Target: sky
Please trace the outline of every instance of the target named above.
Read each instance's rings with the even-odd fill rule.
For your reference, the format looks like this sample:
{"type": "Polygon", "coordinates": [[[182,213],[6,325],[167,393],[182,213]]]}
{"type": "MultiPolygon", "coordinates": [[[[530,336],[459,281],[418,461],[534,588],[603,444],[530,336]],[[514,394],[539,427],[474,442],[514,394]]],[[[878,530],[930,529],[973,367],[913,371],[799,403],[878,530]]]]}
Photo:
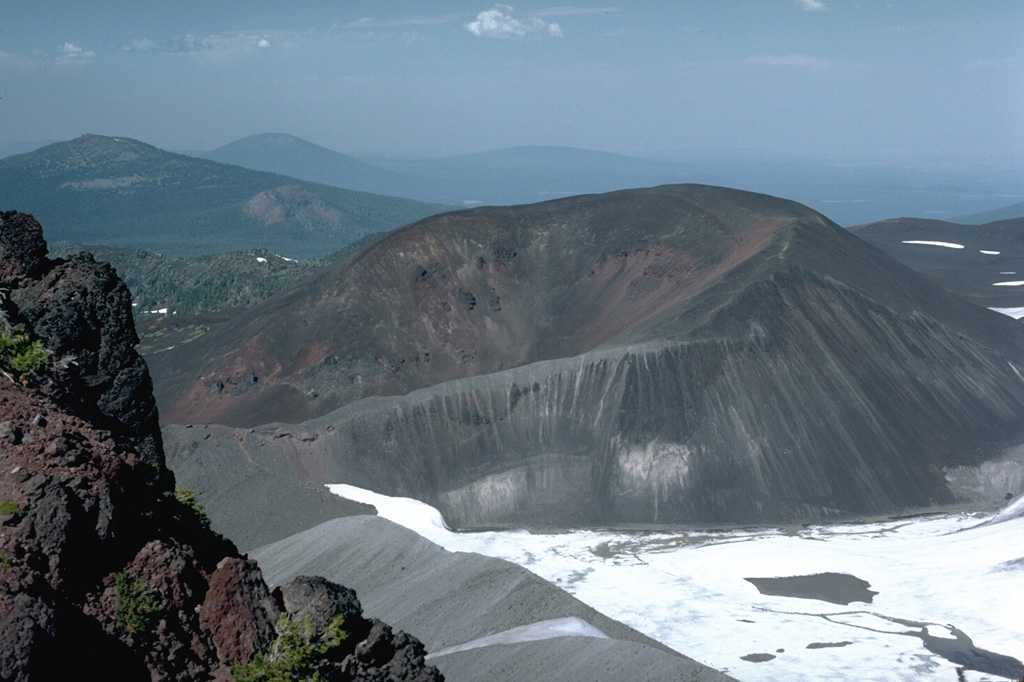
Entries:
{"type": "Polygon", "coordinates": [[[449,155],[521,145],[559,145],[648,156],[671,156],[690,152],[812,156],[839,159],[1024,161],[1024,3],[1019,0],[689,0],[553,5],[542,2],[502,4],[456,0],[292,2],[206,0],[202,2],[0,0],[0,149],[19,142],[67,140],[85,133],[132,137],[168,150],[207,151],[253,133],[284,132],[351,155],[449,155]]]}

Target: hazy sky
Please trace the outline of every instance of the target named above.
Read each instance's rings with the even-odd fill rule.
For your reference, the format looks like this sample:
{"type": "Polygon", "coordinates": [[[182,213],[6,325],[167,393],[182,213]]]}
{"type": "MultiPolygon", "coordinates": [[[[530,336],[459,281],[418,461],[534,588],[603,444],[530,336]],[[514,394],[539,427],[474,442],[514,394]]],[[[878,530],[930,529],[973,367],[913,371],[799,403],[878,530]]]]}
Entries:
{"type": "Polygon", "coordinates": [[[86,132],[133,137],[171,150],[208,150],[255,132],[287,132],[345,153],[463,153],[516,145],[564,145],[600,150],[650,154],[698,148],[894,159],[1024,157],[1024,2],[1017,0],[687,0],[555,6],[542,3],[305,1],[276,2],[207,0],[200,2],[0,0],[0,147],[13,142],[69,139],[86,132]]]}

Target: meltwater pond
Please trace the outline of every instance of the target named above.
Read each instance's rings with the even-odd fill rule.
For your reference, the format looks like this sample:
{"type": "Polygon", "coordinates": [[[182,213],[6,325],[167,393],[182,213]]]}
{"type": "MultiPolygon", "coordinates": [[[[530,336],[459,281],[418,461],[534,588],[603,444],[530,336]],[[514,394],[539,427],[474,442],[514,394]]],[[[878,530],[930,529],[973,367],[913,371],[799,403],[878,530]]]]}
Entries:
{"type": "Polygon", "coordinates": [[[452,551],[474,552],[515,562],[558,585],[586,603],[681,652],[742,680],[892,680],[1020,680],[1024,675],[1024,518],[1010,518],[993,524],[990,516],[963,514],[933,515],[875,523],[813,526],[790,532],[774,529],[709,532],[575,531],[553,534],[512,531],[457,533],[448,530],[438,510],[415,500],[387,497],[347,485],[328,486],[336,494],[376,506],[379,514],[452,551]]]}

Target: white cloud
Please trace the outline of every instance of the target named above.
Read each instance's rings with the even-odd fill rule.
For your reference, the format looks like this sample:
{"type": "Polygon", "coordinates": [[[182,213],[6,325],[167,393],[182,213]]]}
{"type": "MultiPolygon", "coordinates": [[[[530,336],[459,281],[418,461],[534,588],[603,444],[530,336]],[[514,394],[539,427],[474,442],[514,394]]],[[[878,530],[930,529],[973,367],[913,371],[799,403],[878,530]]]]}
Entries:
{"type": "Polygon", "coordinates": [[[336,23],[323,28],[304,30],[271,29],[255,30],[241,30],[203,36],[188,34],[155,40],[146,36],[134,38],[118,46],[122,51],[134,54],[154,54],[207,55],[213,57],[236,54],[253,53],[270,50],[286,50],[336,41],[342,38],[355,36],[377,40],[396,39],[409,43],[417,41],[420,35],[412,31],[391,31],[377,30],[386,27],[408,27],[456,22],[460,17],[453,15],[430,17],[421,16],[382,21],[369,17],[342,24],[336,23]]]}
{"type": "Polygon", "coordinates": [[[38,49],[34,49],[29,53],[10,53],[0,50],[0,66],[5,66],[28,70],[53,67],[68,68],[75,68],[88,64],[95,53],[90,50],[85,50],[69,42],[56,47],[57,55],[38,49]]]}
{"type": "Polygon", "coordinates": [[[821,59],[801,54],[791,54],[782,56],[762,55],[754,56],[744,60],[744,63],[762,66],[795,68],[820,71],[831,67],[834,63],[829,60],[821,59]]]}
{"type": "Polygon", "coordinates": [[[95,55],[94,51],[84,49],[70,42],[66,42],[55,48],[56,54],[39,49],[34,49],[27,53],[11,53],[4,51],[0,51],[0,66],[4,66],[27,70],[55,67],[60,68],[77,68],[86,66],[95,55]]]}
{"type": "Polygon", "coordinates": [[[533,15],[539,17],[562,16],[578,16],[615,13],[619,11],[619,7],[587,7],[565,6],[558,6],[545,9],[534,12],[533,15]]]}
{"type": "Polygon", "coordinates": [[[479,37],[500,38],[519,38],[531,36],[563,37],[563,31],[557,23],[546,22],[535,16],[520,20],[512,16],[513,7],[506,5],[496,5],[494,9],[482,11],[477,15],[475,20],[464,25],[472,34],[479,37]]]}
{"type": "Polygon", "coordinates": [[[794,0],[804,12],[829,12],[830,8],[821,0],[794,0]]]}
{"type": "Polygon", "coordinates": [[[968,65],[973,68],[1018,68],[1020,65],[1020,61],[1012,57],[1007,57],[996,59],[976,59],[968,65]]]}
{"type": "Polygon", "coordinates": [[[241,31],[200,37],[189,34],[172,38],[159,43],[147,37],[135,39],[120,46],[123,51],[134,53],[158,53],[181,54],[238,52],[250,50],[254,48],[263,49],[271,46],[269,33],[241,31]]]}
{"type": "Polygon", "coordinates": [[[145,53],[162,51],[159,45],[154,41],[146,37],[138,39],[134,39],[129,43],[123,44],[120,46],[122,50],[135,53],[145,53]]]}
{"type": "Polygon", "coordinates": [[[378,20],[372,17],[366,17],[345,24],[345,28],[370,28],[393,27],[408,26],[431,25],[447,23],[455,19],[455,15],[445,15],[441,16],[431,17],[420,16],[389,20],[378,20]]]}
{"type": "Polygon", "coordinates": [[[9,53],[0,50],[0,66],[5,64],[19,67],[23,67],[30,64],[30,59],[22,55],[9,53]]]}
{"type": "Polygon", "coordinates": [[[90,58],[96,54],[92,51],[86,51],[79,47],[69,42],[66,42],[57,48],[58,52],[68,58],[90,58]]]}

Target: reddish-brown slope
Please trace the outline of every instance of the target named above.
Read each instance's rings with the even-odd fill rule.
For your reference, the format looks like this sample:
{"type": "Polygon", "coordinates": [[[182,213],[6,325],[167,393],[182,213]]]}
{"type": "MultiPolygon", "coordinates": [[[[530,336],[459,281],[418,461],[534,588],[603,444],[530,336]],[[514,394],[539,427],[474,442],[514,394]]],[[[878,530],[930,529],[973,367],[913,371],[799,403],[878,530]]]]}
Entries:
{"type": "Polygon", "coordinates": [[[781,249],[789,226],[811,212],[790,202],[718,188],[677,186],[581,197],[528,206],[471,210],[434,217],[401,230],[335,267],[304,288],[297,289],[241,318],[238,322],[179,349],[153,357],[163,420],[172,422],[205,421],[250,425],[272,420],[309,418],[365,396],[397,394],[456,378],[488,373],[540,360],[571,356],[597,347],[644,335],[644,327],[688,305],[692,298],[771,245],[781,249]]]}

